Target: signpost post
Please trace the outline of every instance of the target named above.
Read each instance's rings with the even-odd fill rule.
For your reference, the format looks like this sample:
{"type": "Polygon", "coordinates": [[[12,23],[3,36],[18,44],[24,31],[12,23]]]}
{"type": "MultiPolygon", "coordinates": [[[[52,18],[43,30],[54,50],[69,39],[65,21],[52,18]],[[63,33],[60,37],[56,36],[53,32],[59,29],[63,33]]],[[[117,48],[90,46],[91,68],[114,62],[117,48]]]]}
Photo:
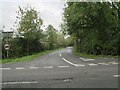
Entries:
{"type": "Polygon", "coordinates": [[[8,59],[9,55],[9,51],[10,47],[9,42],[10,44],[10,38],[12,38],[13,32],[14,31],[5,31],[7,32],[2,32],[3,40],[7,41],[6,42],[5,46],[4,44],[4,48],[7,52],[7,55],[6,55],[8,59]]]}
{"type": "Polygon", "coordinates": [[[9,57],[9,53],[10,45],[9,44],[5,44],[5,46],[4,47],[7,52],[7,59],[9,57]]]}

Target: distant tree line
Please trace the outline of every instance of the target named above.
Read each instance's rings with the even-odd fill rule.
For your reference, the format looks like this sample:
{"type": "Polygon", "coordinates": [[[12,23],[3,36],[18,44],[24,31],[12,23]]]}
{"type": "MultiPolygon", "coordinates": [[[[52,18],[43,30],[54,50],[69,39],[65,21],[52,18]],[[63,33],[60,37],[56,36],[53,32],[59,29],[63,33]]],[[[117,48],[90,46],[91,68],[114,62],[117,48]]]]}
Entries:
{"type": "Polygon", "coordinates": [[[74,36],[75,43],[77,52],[81,52],[90,54],[101,55],[99,54],[108,55],[120,55],[120,2],[79,2],[81,3],[75,2],[67,2],[67,3],[64,9],[64,15],[63,20],[64,22],[62,26],[63,30],[63,32],[68,32],[68,34],[74,36]]]}
{"type": "MultiPolygon", "coordinates": [[[[19,7],[19,10],[17,12],[17,21],[15,22],[16,24],[18,34],[16,34],[16,37],[10,39],[9,44],[10,44],[9,57],[10,58],[15,58],[24,56],[33,54],[46,50],[52,50],[57,48],[64,47],[68,46],[71,42],[71,41],[70,37],[66,39],[65,38],[63,33],[57,30],[51,25],[48,26],[45,31],[42,30],[43,20],[38,16],[38,12],[33,8],[29,7],[27,8],[23,8],[19,7]]],[[[5,49],[4,48],[4,44],[5,46],[6,42],[3,38],[2,43],[2,58],[5,59],[6,57],[6,53],[7,53],[5,49]]]]}

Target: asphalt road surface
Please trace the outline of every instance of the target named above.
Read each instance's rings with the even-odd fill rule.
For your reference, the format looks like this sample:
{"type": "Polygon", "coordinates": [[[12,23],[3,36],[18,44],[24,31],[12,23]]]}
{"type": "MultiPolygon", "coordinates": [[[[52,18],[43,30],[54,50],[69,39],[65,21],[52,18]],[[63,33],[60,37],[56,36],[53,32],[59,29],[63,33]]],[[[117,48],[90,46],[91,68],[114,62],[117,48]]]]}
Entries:
{"type": "Polygon", "coordinates": [[[41,56],[37,58],[34,60],[27,61],[14,63],[8,64],[3,64],[1,69],[0,70],[2,70],[2,82],[0,83],[2,86],[2,88],[118,88],[118,79],[120,75],[118,73],[118,59],[101,58],[97,59],[90,59],[73,55],[71,51],[72,51],[72,47],[69,47],[62,50],[56,51],[43,56],[41,56]]]}

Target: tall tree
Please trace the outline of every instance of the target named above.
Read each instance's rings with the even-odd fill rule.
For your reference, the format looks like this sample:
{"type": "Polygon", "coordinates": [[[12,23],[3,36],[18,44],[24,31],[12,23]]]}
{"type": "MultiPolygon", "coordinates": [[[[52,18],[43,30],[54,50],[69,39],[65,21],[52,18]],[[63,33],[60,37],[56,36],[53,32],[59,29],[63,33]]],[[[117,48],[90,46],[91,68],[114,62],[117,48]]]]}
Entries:
{"type": "Polygon", "coordinates": [[[56,45],[57,39],[56,29],[51,25],[50,25],[46,28],[48,37],[46,38],[48,38],[49,48],[50,49],[54,49],[56,45]]]}
{"type": "Polygon", "coordinates": [[[38,12],[33,8],[29,7],[27,8],[23,8],[19,7],[18,14],[17,18],[18,18],[19,23],[18,28],[19,33],[23,36],[24,36],[24,37],[27,41],[27,45],[26,43],[27,47],[27,52],[29,55],[29,50],[31,47],[30,48],[31,41],[35,40],[39,41],[41,35],[40,35],[42,31],[41,28],[41,27],[43,23],[42,19],[38,16],[38,12]]]}
{"type": "Polygon", "coordinates": [[[77,49],[77,51],[79,51],[92,54],[102,54],[117,55],[117,49],[118,41],[120,40],[118,37],[120,31],[119,27],[120,5],[118,1],[118,3],[102,2],[80,2],[82,3],[74,2],[68,2],[67,5],[64,10],[64,16],[63,18],[65,26],[67,26],[67,30],[70,35],[74,35],[75,37],[77,49]]]}

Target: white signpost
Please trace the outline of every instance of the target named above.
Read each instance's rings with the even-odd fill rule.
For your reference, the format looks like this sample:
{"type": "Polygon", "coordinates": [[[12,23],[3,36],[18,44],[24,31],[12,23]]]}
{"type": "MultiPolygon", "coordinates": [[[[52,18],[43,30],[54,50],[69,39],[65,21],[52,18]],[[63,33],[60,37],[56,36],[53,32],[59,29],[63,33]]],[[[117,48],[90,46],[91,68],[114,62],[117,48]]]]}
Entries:
{"type": "Polygon", "coordinates": [[[6,43],[4,46],[4,48],[7,52],[7,55],[6,55],[8,59],[9,55],[9,51],[10,47],[9,42],[10,44],[10,37],[11,39],[13,35],[13,31],[3,31],[2,34],[2,36],[6,43]]]}
{"type": "Polygon", "coordinates": [[[9,57],[9,53],[8,50],[10,49],[10,45],[9,44],[5,44],[4,48],[5,48],[6,51],[7,49],[7,59],[9,57]]]}
{"type": "Polygon", "coordinates": [[[9,44],[5,44],[4,48],[7,50],[11,49],[10,48],[10,45],[9,44]]]}

